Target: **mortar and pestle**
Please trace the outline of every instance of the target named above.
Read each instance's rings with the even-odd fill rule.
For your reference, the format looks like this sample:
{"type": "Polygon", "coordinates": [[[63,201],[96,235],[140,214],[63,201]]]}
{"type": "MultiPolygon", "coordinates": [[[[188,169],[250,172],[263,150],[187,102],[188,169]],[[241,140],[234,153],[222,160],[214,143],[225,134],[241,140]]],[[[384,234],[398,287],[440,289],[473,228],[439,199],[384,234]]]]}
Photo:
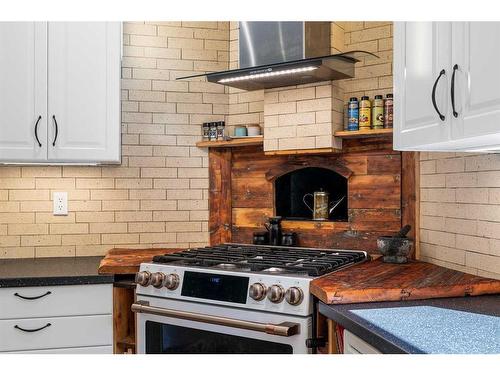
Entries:
{"type": "Polygon", "coordinates": [[[378,237],[377,242],[378,250],[382,253],[383,257],[383,261],[387,263],[398,263],[400,264],[408,262],[408,258],[412,249],[413,241],[406,236],[411,229],[411,225],[406,225],[394,236],[384,236],[378,237]]]}

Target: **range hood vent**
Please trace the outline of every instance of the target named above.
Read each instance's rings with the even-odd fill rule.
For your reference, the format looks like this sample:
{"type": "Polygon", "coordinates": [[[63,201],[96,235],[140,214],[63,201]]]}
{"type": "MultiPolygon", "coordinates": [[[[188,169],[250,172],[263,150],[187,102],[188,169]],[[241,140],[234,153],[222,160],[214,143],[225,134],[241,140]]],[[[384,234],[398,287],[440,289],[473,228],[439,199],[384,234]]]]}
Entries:
{"type": "Polygon", "coordinates": [[[331,22],[239,22],[239,69],[213,73],[193,75],[177,79],[183,79],[206,76],[208,81],[248,91],[305,84],[328,80],[336,80],[354,77],[354,64],[362,59],[379,58],[372,53],[361,51],[353,51],[330,55],[331,22]]]}
{"type": "Polygon", "coordinates": [[[247,68],[231,70],[213,73],[193,75],[179,78],[177,79],[185,79],[203,76],[207,76],[207,81],[248,91],[306,84],[322,81],[346,79],[354,77],[354,64],[364,58],[379,58],[372,53],[361,51],[352,51],[344,53],[313,58],[303,59],[292,61],[247,68]]]}

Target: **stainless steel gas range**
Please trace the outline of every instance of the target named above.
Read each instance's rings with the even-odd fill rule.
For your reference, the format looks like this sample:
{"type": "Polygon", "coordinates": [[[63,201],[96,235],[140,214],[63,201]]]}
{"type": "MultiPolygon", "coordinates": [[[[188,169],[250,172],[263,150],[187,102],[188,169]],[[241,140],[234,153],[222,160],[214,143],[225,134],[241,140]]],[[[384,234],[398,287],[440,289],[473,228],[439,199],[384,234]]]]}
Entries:
{"type": "Polygon", "coordinates": [[[223,244],[217,246],[192,249],[153,258],[153,262],[141,264],[140,270],[136,275],[136,302],[132,306],[132,310],[137,313],[137,337],[138,353],[311,353],[311,347],[313,311],[313,301],[309,291],[309,283],[314,278],[365,261],[369,256],[363,251],[233,244],[223,244]]]}

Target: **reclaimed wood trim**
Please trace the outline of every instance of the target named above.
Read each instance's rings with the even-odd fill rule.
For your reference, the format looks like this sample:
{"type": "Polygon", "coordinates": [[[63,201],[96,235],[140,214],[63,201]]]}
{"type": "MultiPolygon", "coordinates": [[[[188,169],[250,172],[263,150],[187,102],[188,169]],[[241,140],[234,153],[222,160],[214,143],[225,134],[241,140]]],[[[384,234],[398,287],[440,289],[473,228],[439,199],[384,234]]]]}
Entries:
{"type": "Polygon", "coordinates": [[[415,260],[417,253],[417,248],[419,248],[418,239],[419,230],[418,225],[418,208],[419,178],[418,174],[419,172],[419,160],[418,162],[419,152],[402,152],[401,155],[402,159],[401,160],[402,165],[401,172],[401,222],[402,226],[409,224],[412,228],[408,235],[408,237],[413,239],[414,244],[411,256],[415,260]]]}
{"type": "Polygon", "coordinates": [[[163,254],[176,252],[183,249],[177,248],[152,248],[142,249],[120,248],[113,248],[108,251],[103,259],[101,260],[98,271],[99,274],[135,274],[139,269],[140,264],[146,262],[150,262],[155,255],[163,255],[163,254]]]}
{"type": "Polygon", "coordinates": [[[319,148],[315,149],[306,149],[286,150],[266,151],[264,152],[266,156],[287,155],[306,155],[323,154],[328,153],[333,154],[342,152],[342,149],[328,148],[319,148]]]}
{"type": "Polygon", "coordinates": [[[136,324],[135,315],[131,310],[131,306],[134,302],[135,296],[135,289],[132,289],[120,287],[113,287],[113,350],[114,354],[119,354],[131,352],[135,354],[136,348],[136,324]]]}
{"type": "Polygon", "coordinates": [[[336,322],[330,319],[327,319],[328,335],[328,354],[340,354],[337,342],[338,341],[336,329],[336,322]]]}
{"type": "Polygon", "coordinates": [[[387,129],[373,129],[369,130],[349,131],[336,131],[334,134],[335,137],[346,139],[364,138],[375,137],[392,137],[393,133],[392,127],[387,129]]]}
{"type": "Polygon", "coordinates": [[[347,179],[353,174],[353,171],[341,163],[336,159],[332,161],[326,162],[324,158],[317,158],[313,157],[303,158],[297,157],[299,158],[291,158],[284,163],[279,164],[269,169],[265,176],[268,181],[273,181],[277,178],[294,171],[305,168],[312,167],[328,169],[342,176],[347,179]]]}
{"type": "Polygon", "coordinates": [[[232,232],[232,211],[231,188],[231,175],[232,153],[231,148],[215,148],[209,150],[209,222],[210,244],[214,245],[227,242],[231,242],[232,232]]]}
{"type": "Polygon", "coordinates": [[[213,148],[236,147],[241,147],[248,146],[263,145],[263,136],[259,137],[238,138],[220,141],[201,141],[196,143],[196,146],[200,148],[213,148]]]}

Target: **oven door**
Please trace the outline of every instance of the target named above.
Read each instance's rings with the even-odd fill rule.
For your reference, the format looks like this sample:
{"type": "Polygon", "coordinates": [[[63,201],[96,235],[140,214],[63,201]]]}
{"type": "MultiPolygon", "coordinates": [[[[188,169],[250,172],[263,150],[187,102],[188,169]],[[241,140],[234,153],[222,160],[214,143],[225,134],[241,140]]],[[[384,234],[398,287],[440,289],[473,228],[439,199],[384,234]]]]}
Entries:
{"type": "Polygon", "coordinates": [[[175,300],[138,296],[138,301],[133,305],[133,309],[137,314],[137,337],[138,353],[155,354],[165,353],[180,354],[194,354],[198,353],[211,354],[274,354],[311,353],[305,343],[310,334],[311,317],[296,317],[272,313],[175,300]]]}

